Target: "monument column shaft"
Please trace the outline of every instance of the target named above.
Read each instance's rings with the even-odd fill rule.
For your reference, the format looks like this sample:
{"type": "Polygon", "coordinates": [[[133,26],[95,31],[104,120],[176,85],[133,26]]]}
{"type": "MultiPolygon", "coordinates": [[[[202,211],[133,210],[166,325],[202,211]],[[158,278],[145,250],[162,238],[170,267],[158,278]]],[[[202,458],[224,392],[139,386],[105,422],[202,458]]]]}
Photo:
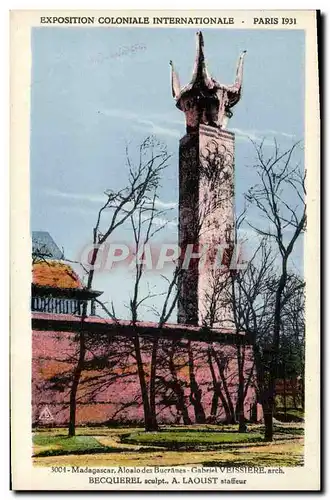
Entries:
{"type": "MultiPolygon", "coordinates": [[[[200,177],[199,166],[199,134],[187,134],[180,140],[179,157],[179,244],[181,251],[181,258],[184,259],[185,253],[188,249],[188,245],[192,245],[195,251],[199,241],[199,230],[198,226],[199,216],[199,181],[200,177]]],[[[197,325],[198,321],[198,260],[191,258],[188,269],[183,269],[181,277],[180,288],[180,292],[178,300],[178,322],[181,323],[197,325]]]]}
{"type": "Polygon", "coordinates": [[[210,326],[232,326],[232,309],[227,288],[231,285],[229,271],[234,248],[235,236],[234,191],[234,134],[226,130],[227,123],[233,114],[232,109],[239,101],[241,97],[243,76],[243,63],[246,51],[242,51],[238,62],[235,81],[230,85],[223,84],[210,76],[205,60],[203,35],[200,31],[196,33],[196,52],[192,77],[190,83],[182,87],[172,61],[171,68],[172,94],[176,101],[176,105],[185,115],[187,134],[180,140],[179,157],[179,244],[181,249],[182,269],[178,303],[178,323],[210,326]]]}
{"type": "Polygon", "coordinates": [[[231,315],[226,291],[232,247],[235,238],[234,233],[234,133],[206,125],[200,125],[197,132],[188,134],[181,139],[179,153],[179,243],[184,259],[184,268],[182,272],[178,305],[178,323],[214,326],[225,326],[230,323],[231,315]],[[190,258],[189,266],[187,266],[189,256],[192,252],[203,256],[196,258],[190,258]]]}

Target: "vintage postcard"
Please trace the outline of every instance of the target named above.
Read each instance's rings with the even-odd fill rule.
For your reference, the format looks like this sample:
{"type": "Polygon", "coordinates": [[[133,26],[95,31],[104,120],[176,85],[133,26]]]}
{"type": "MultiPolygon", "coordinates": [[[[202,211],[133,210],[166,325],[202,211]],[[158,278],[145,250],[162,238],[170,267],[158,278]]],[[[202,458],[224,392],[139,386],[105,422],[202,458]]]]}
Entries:
{"type": "Polygon", "coordinates": [[[14,490],[133,490],[181,491],[320,490],[320,337],[319,296],[320,123],[318,69],[318,13],[314,11],[56,11],[11,11],[11,390],[12,486],[14,490]]]}

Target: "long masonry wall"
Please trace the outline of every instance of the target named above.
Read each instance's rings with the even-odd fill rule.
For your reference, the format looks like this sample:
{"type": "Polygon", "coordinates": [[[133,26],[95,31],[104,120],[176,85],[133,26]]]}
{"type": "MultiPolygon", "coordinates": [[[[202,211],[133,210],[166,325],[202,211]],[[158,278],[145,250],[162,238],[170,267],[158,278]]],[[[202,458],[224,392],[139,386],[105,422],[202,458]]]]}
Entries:
{"type": "MultiPolygon", "coordinates": [[[[175,341],[160,339],[158,348],[156,390],[157,394],[157,417],[159,423],[196,423],[195,412],[196,399],[200,401],[207,422],[229,422],[236,408],[238,380],[237,367],[236,346],[220,345],[197,341],[175,341]]],[[[97,346],[88,339],[86,362],[78,391],[77,424],[126,423],[143,423],[143,410],[138,376],[132,341],[127,338],[117,336],[110,340],[99,337],[97,346]]],[[[32,389],[33,425],[49,423],[60,426],[68,423],[70,386],[79,348],[74,333],[46,331],[34,331],[32,347],[32,389]]],[[[245,415],[247,419],[261,418],[260,413],[256,415],[255,395],[251,348],[247,345],[244,349],[245,360],[244,371],[246,384],[245,415]]],[[[141,340],[143,362],[148,384],[149,380],[151,353],[151,341],[141,340]]]]}

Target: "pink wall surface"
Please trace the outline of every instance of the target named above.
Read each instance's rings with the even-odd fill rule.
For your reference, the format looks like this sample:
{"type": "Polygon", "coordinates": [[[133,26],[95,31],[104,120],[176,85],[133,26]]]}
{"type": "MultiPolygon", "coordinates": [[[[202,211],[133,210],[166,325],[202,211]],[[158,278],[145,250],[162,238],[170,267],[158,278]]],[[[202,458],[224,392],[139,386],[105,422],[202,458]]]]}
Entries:
{"type": "MultiPolygon", "coordinates": [[[[196,423],[191,393],[191,374],[195,377],[203,408],[207,422],[224,422],[228,419],[220,397],[215,412],[214,393],[214,380],[218,384],[225,401],[231,400],[234,409],[237,399],[238,376],[236,350],[235,346],[197,341],[191,341],[190,370],[187,341],[183,341],[181,345],[168,340],[160,340],[157,361],[157,423],[183,423],[182,413],[178,405],[178,394],[175,389],[180,388],[191,423],[196,423]],[[213,348],[211,362],[209,354],[213,348]],[[213,400],[213,416],[211,410],[213,400]]],[[[99,338],[97,348],[94,343],[88,342],[85,371],[84,369],[78,391],[77,408],[77,424],[126,423],[143,423],[143,410],[132,341],[122,336],[111,339],[99,338]]],[[[41,331],[33,331],[32,390],[33,424],[65,425],[68,420],[70,387],[73,371],[77,358],[78,347],[74,334],[65,332],[41,331]],[[40,418],[46,407],[52,416],[51,420],[40,418]]],[[[245,418],[250,419],[253,405],[256,399],[251,346],[244,347],[245,355],[244,374],[247,387],[245,402],[245,418]]],[[[151,345],[149,341],[141,341],[142,355],[147,382],[149,382],[151,345]]],[[[258,418],[260,421],[260,412],[258,408],[258,418]]]]}

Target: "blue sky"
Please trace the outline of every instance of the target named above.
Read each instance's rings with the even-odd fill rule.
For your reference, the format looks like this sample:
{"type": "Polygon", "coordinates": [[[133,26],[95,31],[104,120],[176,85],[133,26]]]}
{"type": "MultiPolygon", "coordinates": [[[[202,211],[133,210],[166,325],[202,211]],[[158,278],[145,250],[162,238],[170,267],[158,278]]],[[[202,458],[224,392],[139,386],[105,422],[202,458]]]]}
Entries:
{"type": "MultiPolygon", "coordinates": [[[[42,28],[33,28],[32,35],[31,147],[31,229],[49,231],[59,247],[63,247],[68,258],[75,260],[89,240],[97,212],[102,203],[102,194],[107,188],[116,189],[126,185],[126,175],[124,151],[127,143],[133,148],[152,132],[166,143],[172,158],[162,184],[160,195],[162,201],[174,207],[170,217],[175,219],[178,194],[178,141],[185,133],[184,115],[176,108],[171,94],[169,60],[173,60],[180,75],[181,85],[190,81],[195,53],[195,29],[95,28],[42,28]]],[[[238,55],[244,48],[248,51],[245,63],[242,99],[234,109],[228,128],[236,133],[236,203],[238,212],[243,205],[243,193],[254,181],[251,165],[254,159],[253,149],[248,138],[259,139],[266,137],[266,148],[274,136],[283,148],[304,137],[304,32],[297,30],[250,30],[204,29],[205,52],[210,74],[223,83],[233,83],[238,55]]],[[[118,316],[127,316],[126,304],[132,283],[130,274],[123,270],[96,276],[95,288],[104,290],[104,300],[114,300],[118,316]]],[[[302,241],[295,252],[294,266],[302,271],[302,241]]],[[[175,224],[170,224],[166,230],[166,238],[175,242],[176,234],[175,224]]],[[[160,289],[160,276],[151,277],[149,282],[160,289]]],[[[127,236],[130,227],[122,227],[117,239],[127,236]]],[[[152,319],[147,308],[143,314],[145,319],[152,319]]]]}

